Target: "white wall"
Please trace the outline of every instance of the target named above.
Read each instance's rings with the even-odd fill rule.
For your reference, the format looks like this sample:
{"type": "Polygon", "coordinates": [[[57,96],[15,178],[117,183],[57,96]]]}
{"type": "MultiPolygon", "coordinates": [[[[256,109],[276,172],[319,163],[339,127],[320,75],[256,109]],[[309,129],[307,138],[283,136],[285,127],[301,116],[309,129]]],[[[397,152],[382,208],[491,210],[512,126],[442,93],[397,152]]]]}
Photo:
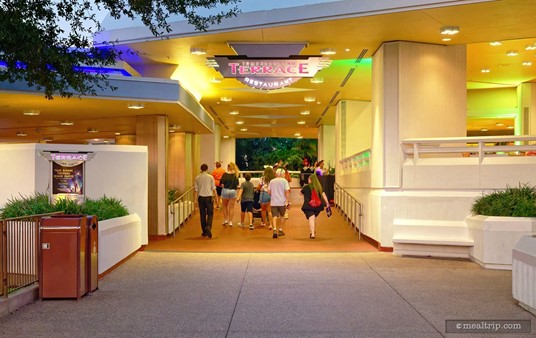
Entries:
{"type": "Polygon", "coordinates": [[[49,161],[39,155],[40,151],[85,152],[95,152],[94,158],[86,162],[85,171],[85,193],[87,198],[98,199],[104,195],[120,199],[130,212],[138,214],[142,223],[140,237],[143,244],[148,244],[147,214],[148,186],[147,148],[143,146],[107,145],[74,145],[52,144],[1,144],[0,149],[0,164],[3,168],[0,177],[0,206],[4,205],[11,196],[16,196],[20,193],[28,195],[36,192],[47,193],[47,188],[51,185],[50,178],[51,170],[49,161]]]}

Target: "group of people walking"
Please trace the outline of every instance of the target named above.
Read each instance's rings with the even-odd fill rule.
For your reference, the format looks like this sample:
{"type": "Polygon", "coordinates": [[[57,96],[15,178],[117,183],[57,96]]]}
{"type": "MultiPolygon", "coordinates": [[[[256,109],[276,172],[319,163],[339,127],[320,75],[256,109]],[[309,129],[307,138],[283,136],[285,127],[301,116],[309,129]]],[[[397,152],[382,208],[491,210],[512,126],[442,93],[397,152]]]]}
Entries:
{"type": "MultiPolygon", "coordinates": [[[[290,176],[281,161],[273,166],[267,166],[257,186],[251,182],[252,175],[248,173],[244,175],[245,182],[239,183],[240,172],[235,163],[230,162],[226,170],[221,167],[221,162],[217,161],[213,172],[209,175],[207,163],[200,166],[201,172],[196,178],[194,184],[195,200],[200,212],[202,236],[212,238],[212,224],[215,207],[223,210],[223,226],[233,227],[234,209],[235,203],[239,203],[241,212],[239,226],[245,227],[246,215],[250,230],[254,230],[253,219],[253,211],[256,189],[259,193],[258,201],[260,205],[261,226],[268,225],[274,239],[285,235],[283,230],[287,211],[290,207],[290,176]]],[[[300,191],[304,198],[301,209],[308,220],[311,240],[316,237],[316,219],[326,206],[328,215],[331,214],[329,201],[316,175],[310,175],[307,184],[304,184],[300,191]]]]}

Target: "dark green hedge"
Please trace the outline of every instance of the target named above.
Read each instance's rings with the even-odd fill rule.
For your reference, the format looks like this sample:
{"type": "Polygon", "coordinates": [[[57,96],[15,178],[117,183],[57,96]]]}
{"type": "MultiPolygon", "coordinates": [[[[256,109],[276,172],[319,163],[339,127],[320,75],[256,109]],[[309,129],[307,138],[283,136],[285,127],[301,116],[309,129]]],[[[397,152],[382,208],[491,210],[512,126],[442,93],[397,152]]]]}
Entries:
{"type": "Polygon", "coordinates": [[[521,184],[517,187],[508,187],[503,191],[495,191],[477,198],[473,203],[471,211],[473,215],[499,216],[518,217],[536,217],[536,188],[521,184]]]}

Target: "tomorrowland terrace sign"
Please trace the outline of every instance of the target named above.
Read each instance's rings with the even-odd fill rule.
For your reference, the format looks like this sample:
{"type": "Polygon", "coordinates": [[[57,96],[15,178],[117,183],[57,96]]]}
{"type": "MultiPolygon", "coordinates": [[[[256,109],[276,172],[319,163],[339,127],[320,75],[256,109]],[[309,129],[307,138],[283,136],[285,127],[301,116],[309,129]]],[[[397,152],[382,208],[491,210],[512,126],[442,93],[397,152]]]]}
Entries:
{"type": "Polygon", "coordinates": [[[208,60],[221,73],[224,78],[235,78],[246,85],[258,89],[268,90],[279,89],[288,86],[302,78],[311,78],[315,76],[318,71],[329,66],[331,61],[325,57],[315,56],[292,56],[288,58],[249,58],[242,56],[216,56],[208,60]]]}

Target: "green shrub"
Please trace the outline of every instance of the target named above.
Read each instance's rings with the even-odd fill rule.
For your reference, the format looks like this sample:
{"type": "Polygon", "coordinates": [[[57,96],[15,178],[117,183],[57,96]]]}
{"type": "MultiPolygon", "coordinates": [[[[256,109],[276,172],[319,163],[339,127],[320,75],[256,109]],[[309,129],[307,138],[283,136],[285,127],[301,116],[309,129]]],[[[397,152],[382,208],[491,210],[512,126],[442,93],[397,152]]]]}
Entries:
{"type": "Polygon", "coordinates": [[[20,195],[19,197],[9,199],[8,201],[0,211],[0,219],[10,218],[33,215],[49,213],[58,211],[62,211],[66,214],[77,214],[96,215],[99,221],[128,215],[129,213],[127,209],[118,198],[104,196],[96,200],[88,199],[80,205],[77,201],[64,198],[58,199],[53,206],[49,201],[48,195],[41,193],[35,193],[31,196],[26,196],[20,195]]]}
{"type": "Polygon", "coordinates": [[[517,187],[508,187],[503,191],[495,191],[477,198],[472,205],[471,212],[474,215],[498,216],[517,217],[536,217],[536,188],[521,184],[517,187]]]}

